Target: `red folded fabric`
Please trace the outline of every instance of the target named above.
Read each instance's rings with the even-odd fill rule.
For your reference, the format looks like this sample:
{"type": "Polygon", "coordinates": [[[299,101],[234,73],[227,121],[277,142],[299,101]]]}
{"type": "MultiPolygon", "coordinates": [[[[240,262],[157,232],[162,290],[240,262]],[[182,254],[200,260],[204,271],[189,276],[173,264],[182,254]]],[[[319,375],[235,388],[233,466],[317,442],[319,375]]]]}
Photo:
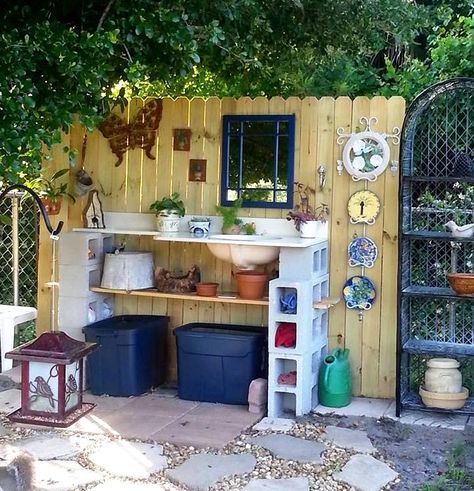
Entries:
{"type": "Polygon", "coordinates": [[[275,346],[277,347],[281,346],[286,347],[295,347],[296,343],[296,323],[288,323],[284,322],[279,324],[275,336],[275,346]]]}
{"type": "Polygon", "coordinates": [[[283,385],[296,385],[297,381],[297,372],[295,371],[291,371],[287,373],[283,373],[278,376],[277,383],[283,385]]]}

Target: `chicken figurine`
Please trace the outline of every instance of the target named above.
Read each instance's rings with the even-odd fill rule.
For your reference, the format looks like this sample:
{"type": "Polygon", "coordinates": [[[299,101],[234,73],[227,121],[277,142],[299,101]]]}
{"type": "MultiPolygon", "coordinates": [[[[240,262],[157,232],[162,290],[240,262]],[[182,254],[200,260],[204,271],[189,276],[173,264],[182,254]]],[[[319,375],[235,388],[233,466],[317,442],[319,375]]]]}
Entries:
{"type": "Polygon", "coordinates": [[[464,238],[472,238],[474,235],[474,224],[468,224],[463,226],[459,226],[453,221],[448,221],[444,226],[451,232],[453,237],[464,238]]]}

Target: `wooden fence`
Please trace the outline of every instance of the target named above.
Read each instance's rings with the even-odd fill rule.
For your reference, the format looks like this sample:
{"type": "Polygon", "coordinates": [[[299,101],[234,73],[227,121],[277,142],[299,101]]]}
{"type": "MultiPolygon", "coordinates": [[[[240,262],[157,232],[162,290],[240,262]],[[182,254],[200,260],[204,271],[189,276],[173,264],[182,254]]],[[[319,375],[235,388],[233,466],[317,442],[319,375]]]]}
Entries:
{"type": "MultiPolygon", "coordinates": [[[[108,142],[97,129],[88,135],[86,148],[83,147],[84,130],[77,124],[64,138],[63,143],[52,149],[53,164],[45,164],[45,174],[68,166],[68,160],[62,149],[65,144],[77,150],[77,167],[84,166],[93,178],[106,211],[147,212],[151,201],[178,190],[185,199],[187,214],[214,214],[219,197],[219,188],[222,115],[228,114],[279,114],[294,113],[296,117],[295,178],[318,189],[316,201],[330,203],[330,283],[332,296],[340,296],[345,280],[355,274],[360,274],[360,268],[349,268],[347,258],[347,246],[355,234],[361,235],[363,225],[350,225],[346,202],[354,192],[364,188],[364,182],[354,182],[346,172],[338,176],[335,162],[342,157],[342,148],[336,141],[338,128],[342,128],[346,134],[366,129],[360,122],[361,117],[376,117],[378,122],[371,129],[383,133],[391,133],[394,127],[401,127],[406,104],[402,98],[320,98],[223,98],[212,98],[164,99],[162,117],[151,161],[141,149],[128,150],[121,166],[115,167],[116,157],[111,151],[108,142]],[[207,159],[207,182],[188,182],[188,161],[192,159],[207,159]],[[192,132],[190,152],[173,151],[173,132],[174,128],[190,128],[192,132]],[[327,168],[326,184],[321,192],[318,187],[317,170],[321,164],[327,168]]],[[[345,346],[351,350],[354,394],[375,397],[393,397],[395,389],[398,207],[398,175],[387,170],[378,180],[367,186],[380,197],[382,209],[374,225],[367,227],[367,234],[378,244],[379,256],[374,267],[366,272],[377,288],[377,298],[372,309],[359,316],[357,311],[347,309],[342,302],[330,311],[330,347],[345,346]]],[[[125,313],[168,314],[173,327],[193,321],[266,325],[267,307],[237,305],[116,295],[116,314],[125,313]]],[[[204,281],[219,281],[223,290],[233,289],[234,283],[231,266],[215,259],[204,246],[185,244],[181,247],[161,243],[157,244],[149,237],[126,236],[128,251],[137,248],[154,251],[155,263],[174,269],[186,268],[195,262],[201,266],[204,281]]],[[[49,324],[49,295],[44,283],[49,280],[51,267],[51,242],[43,227],[41,231],[39,274],[39,331],[45,330],[49,324]]],[[[82,224],[81,213],[85,205],[85,198],[80,198],[75,205],[64,206],[58,218],[64,220],[66,230],[82,224]]],[[[244,209],[244,216],[280,218],[286,215],[286,210],[244,209]]],[[[170,332],[169,340],[170,362],[169,378],[176,378],[174,338],[170,332]]],[[[132,119],[145,102],[134,98],[122,118],[132,119]]],[[[398,160],[399,147],[390,142],[392,160],[398,160]]]]}

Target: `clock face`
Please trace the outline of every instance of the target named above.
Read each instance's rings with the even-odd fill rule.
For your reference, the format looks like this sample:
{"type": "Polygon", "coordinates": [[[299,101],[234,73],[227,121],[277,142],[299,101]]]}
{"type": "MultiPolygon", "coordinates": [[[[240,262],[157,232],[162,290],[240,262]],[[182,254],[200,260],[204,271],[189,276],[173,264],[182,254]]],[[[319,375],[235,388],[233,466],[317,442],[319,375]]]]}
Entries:
{"type": "Polygon", "coordinates": [[[350,221],[352,224],[361,223],[374,224],[377,216],[380,210],[380,200],[373,192],[366,190],[355,192],[348,201],[348,212],[350,217],[350,221]]]}

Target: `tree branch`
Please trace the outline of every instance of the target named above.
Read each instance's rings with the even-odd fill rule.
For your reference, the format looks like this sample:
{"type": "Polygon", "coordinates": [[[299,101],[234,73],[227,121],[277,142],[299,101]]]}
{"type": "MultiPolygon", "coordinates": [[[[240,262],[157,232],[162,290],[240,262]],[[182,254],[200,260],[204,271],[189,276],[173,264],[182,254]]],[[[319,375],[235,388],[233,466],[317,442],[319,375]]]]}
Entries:
{"type": "Polygon", "coordinates": [[[100,18],[99,22],[97,26],[96,31],[97,32],[101,29],[106,17],[112,6],[115,2],[115,0],[109,0],[109,1],[100,18]]]}

